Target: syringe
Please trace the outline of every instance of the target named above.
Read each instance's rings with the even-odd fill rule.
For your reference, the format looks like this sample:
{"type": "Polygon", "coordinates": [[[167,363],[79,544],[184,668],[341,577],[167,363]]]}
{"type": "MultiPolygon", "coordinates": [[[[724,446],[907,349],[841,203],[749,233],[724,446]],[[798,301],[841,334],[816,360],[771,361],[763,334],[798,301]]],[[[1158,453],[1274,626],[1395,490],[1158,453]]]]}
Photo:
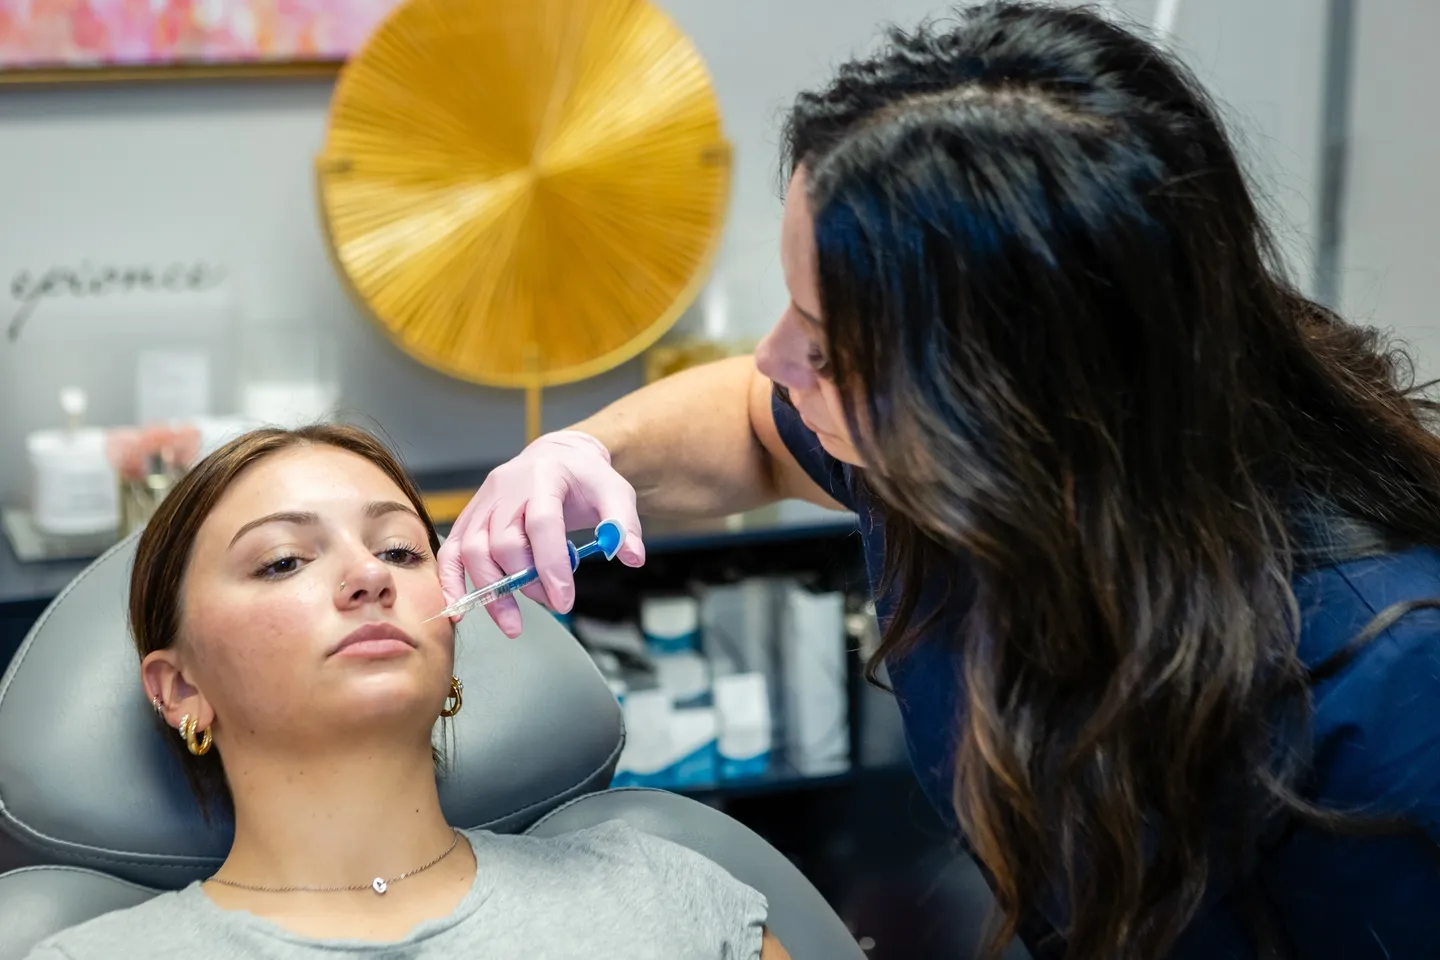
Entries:
{"type": "MultiPolygon", "coordinates": [[[[453,602],[429,620],[454,616],[465,613],[477,606],[488,605],[521,589],[538,579],[538,570],[532,566],[477,589],[453,602]]],[[[595,540],[578,548],[568,540],[566,545],[572,571],[577,568],[580,560],[597,553],[602,553],[608,561],[614,558],[624,540],[624,529],[617,520],[604,520],[595,528],[595,540]]]]}

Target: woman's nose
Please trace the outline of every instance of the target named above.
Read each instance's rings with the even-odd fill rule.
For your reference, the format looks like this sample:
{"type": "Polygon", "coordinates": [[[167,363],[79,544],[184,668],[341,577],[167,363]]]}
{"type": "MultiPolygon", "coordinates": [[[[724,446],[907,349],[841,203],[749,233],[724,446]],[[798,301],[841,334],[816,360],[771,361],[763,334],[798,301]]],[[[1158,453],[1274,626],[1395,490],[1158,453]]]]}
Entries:
{"type": "Polygon", "coordinates": [[[367,554],[364,558],[346,565],[337,593],[337,604],[344,608],[366,603],[381,603],[387,605],[394,602],[395,590],[394,580],[390,568],[376,558],[367,554]]]}
{"type": "Polygon", "coordinates": [[[785,388],[802,391],[814,387],[814,374],[808,359],[809,346],[804,334],[799,330],[787,313],[757,345],[755,352],[755,360],[758,369],[765,377],[785,388]]]}

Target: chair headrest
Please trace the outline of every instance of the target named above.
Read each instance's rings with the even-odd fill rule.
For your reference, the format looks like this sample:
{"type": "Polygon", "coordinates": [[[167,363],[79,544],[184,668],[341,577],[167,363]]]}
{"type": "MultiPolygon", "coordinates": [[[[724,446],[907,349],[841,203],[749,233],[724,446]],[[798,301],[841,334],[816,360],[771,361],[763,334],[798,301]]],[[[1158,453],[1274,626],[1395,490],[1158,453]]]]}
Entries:
{"type": "MultiPolygon", "coordinates": [[[[89,866],[149,886],[178,887],[214,871],[228,850],[232,833],[228,823],[207,828],[176,759],[161,738],[142,687],[125,611],[136,538],[132,535],[83,571],[39,618],[0,681],[0,825],[14,839],[0,860],[89,866]]],[[[464,618],[456,639],[456,673],[466,685],[464,708],[448,725],[448,767],[440,782],[442,806],[454,826],[518,831],[573,797],[608,785],[624,739],[618,704],[589,657],[555,619],[522,597],[527,627],[521,640],[508,640],[481,611],[464,618]]]]}

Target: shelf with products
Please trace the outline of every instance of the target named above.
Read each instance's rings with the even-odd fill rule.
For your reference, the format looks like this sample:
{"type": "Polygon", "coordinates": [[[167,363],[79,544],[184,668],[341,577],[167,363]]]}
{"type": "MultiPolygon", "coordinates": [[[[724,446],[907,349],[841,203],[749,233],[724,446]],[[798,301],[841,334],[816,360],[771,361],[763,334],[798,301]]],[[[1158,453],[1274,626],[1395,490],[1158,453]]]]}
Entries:
{"type": "MultiPolygon", "coordinates": [[[[877,643],[855,518],[794,503],[708,525],[646,523],[647,564],[635,570],[617,564],[582,565],[577,574],[572,630],[625,697],[666,692],[669,652],[652,649],[643,621],[651,598],[678,599],[692,608],[680,629],[693,628],[697,635],[685,649],[709,672],[713,689],[671,689],[673,714],[663,707],[632,710],[626,703],[627,727],[632,738],[643,738],[654,731],[646,727],[670,722],[690,708],[715,709],[717,734],[725,730],[719,686],[736,673],[765,672],[772,723],[769,759],[758,774],[727,777],[711,770],[710,761],[699,753],[685,753],[689,740],[675,746],[667,764],[642,762],[638,785],[655,785],[710,801],[838,787],[876,772],[903,767],[906,761],[897,709],[889,695],[864,681],[864,658],[877,643]],[[827,750],[818,763],[793,751],[817,740],[835,744],[844,756],[832,756],[827,750]],[[804,678],[785,664],[799,661],[812,669],[823,661],[823,671],[804,678]],[[823,717],[835,717],[838,731],[831,737],[823,717]],[[799,721],[785,714],[802,704],[804,714],[799,721]],[[797,646],[795,632],[810,632],[806,642],[797,646]],[[601,638],[592,637],[592,624],[602,625],[601,638]]],[[[623,757],[617,783],[636,783],[623,757]]],[[[727,768],[726,750],[718,743],[716,772],[727,768]]]]}

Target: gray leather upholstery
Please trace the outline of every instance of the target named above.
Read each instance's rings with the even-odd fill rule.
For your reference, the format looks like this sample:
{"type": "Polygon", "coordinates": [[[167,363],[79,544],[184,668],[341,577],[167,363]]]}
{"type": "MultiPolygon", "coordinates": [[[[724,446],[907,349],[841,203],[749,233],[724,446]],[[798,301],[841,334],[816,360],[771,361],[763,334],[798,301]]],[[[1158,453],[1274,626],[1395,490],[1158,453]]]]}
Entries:
{"type": "MultiPolygon", "coordinates": [[[[140,902],[160,889],[174,889],[215,870],[231,842],[228,824],[207,828],[144,697],[124,615],[133,536],[89,566],[41,616],[0,681],[0,868],[23,867],[0,875],[0,960],[19,960],[39,939],[79,921],[140,902]]],[[[650,791],[612,791],[586,796],[607,787],[624,740],[618,705],[590,660],[564,629],[538,606],[522,599],[528,628],[520,641],[503,637],[483,615],[465,618],[457,639],[456,672],[466,683],[465,705],[443,740],[450,761],[441,781],[442,806],[457,826],[555,833],[617,818],[694,847],[764,893],[772,904],[770,923],[797,960],[863,957],[841,922],[793,866],[757,836],[716,811],[682,798],[650,791]]]]}

